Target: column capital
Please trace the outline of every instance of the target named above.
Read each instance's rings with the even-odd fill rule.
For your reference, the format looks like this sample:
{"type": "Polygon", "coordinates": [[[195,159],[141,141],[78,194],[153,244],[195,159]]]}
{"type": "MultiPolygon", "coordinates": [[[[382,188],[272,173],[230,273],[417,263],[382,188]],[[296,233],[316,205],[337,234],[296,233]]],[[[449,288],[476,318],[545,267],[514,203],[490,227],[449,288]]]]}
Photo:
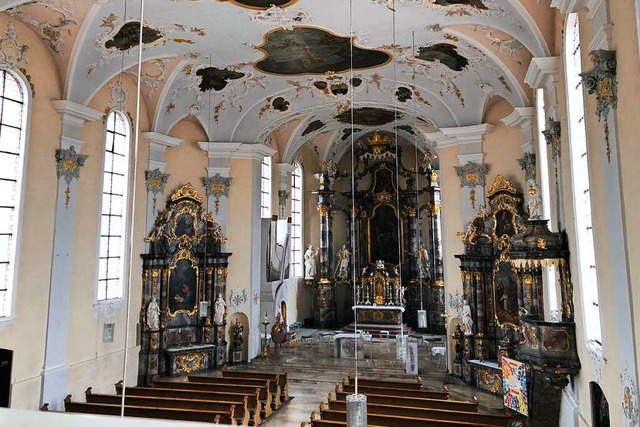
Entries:
{"type": "Polygon", "coordinates": [[[549,89],[559,81],[559,73],[561,65],[561,59],[558,55],[554,57],[544,57],[532,58],[531,62],[525,77],[525,81],[531,88],[536,89],[540,88],[549,89]]]}
{"type": "Polygon", "coordinates": [[[98,111],[81,104],[66,100],[53,100],[51,103],[54,110],[60,114],[62,124],[61,137],[61,149],[68,149],[73,146],[81,147],[83,143],[82,138],[82,130],[86,121],[92,122],[101,119],[104,114],[98,111]]]}
{"type": "Polygon", "coordinates": [[[142,132],[142,137],[148,142],[150,151],[149,156],[149,164],[148,166],[150,170],[158,169],[164,171],[166,164],[164,160],[164,154],[167,148],[178,146],[183,140],[159,133],[155,132],[142,132]]]}
{"type": "Polygon", "coordinates": [[[288,174],[293,173],[295,169],[295,165],[293,165],[289,163],[276,163],[275,166],[281,176],[285,176],[288,174]]]}
{"type": "Polygon", "coordinates": [[[592,13],[599,8],[599,7],[603,2],[603,0],[552,0],[550,6],[559,9],[564,15],[574,12],[578,12],[582,8],[586,8],[592,13]]]}
{"type": "Polygon", "coordinates": [[[218,142],[209,141],[205,142],[199,142],[198,145],[202,150],[206,151],[209,159],[241,159],[262,160],[264,157],[271,156],[277,152],[274,149],[265,145],[256,143],[224,142],[218,142]]]}
{"type": "Polygon", "coordinates": [[[443,148],[453,146],[457,146],[478,144],[480,149],[476,151],[482,151],[481,146],[485,135],[493,129],[493,125],[486,123],[477,125],[469,126],[446,128],[442,128],[437,132],[425,134],[425,137],[439,148],[443,148]]]}
{"type": "Polygon", "coordinates": [[[523,137],[522,152],[533,152],[534,130],[534,126],[533,126],[536,113],[535,107],[516,107],[512,113],[501,120],[507,127],[518,128],[523,132],[523,137]]]}

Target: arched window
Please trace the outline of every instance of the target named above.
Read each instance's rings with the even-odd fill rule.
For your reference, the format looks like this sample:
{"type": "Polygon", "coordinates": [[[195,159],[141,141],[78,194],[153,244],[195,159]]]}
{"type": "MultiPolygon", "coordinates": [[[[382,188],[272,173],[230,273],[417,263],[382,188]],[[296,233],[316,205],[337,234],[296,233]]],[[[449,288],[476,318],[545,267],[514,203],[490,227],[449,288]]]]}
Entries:
{"type": "Polygon", "coordinates": [[[582,62],[580,44],[579,22],[577,13],[572,13],[567,18],[567,26],[565,34],[565,57],[570,156],[576,235],[576,250],[578,259],[579,275],[579,281],[581,289],[586,338],[600,344],[602,338],[601,331],[597,276],[593,234],[588,152],[586,140],[586,132],[584,118],[584,98],[582,81],[579,75],[582,71],[582,62]]]}
{"type": "Polygon", "coordinates": [[[123,281],[125,262],[125,255],[126,225],[129,176],[130,131],[128,122],[122,113],[113,110],[108,117],[106,130],[105,153],[103,173],[99,254],[98,285],[97,300],[105,300],[123,297],[123,281]]]}
{"type": "Polygon", "coordinates": [[[291,260],[292,276],[303,276],[302,231],[303,193],[302,168],[300,164],[296,162],[291,178],[291,260]]]}
{"type": "Polygon", "coordinates": [[[262,162],[261,175],[261,218],[271,218],[271,157],[264,157],[262,162]]]}
{"type": "Polygon", "coordinates": [[[13,288],[16,281],[16,272],[20,223],[20,212],[23,189],[23,172],[25,160],[26,131],[26,120],[28,109],[26,91],[26,87],[13,72],[6,70],[0,70],[0,318],[7,318],[11,316],[13,288]]]}

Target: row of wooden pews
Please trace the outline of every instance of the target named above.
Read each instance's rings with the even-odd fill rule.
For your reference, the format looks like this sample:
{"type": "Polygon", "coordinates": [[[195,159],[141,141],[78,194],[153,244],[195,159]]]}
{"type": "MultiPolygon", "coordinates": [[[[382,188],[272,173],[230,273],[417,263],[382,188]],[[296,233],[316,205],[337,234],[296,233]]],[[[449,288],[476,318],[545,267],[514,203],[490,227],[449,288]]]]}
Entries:
{"type": "MultiPolygon", "coordinates": [[[[162,418],[172,420],[195,421],[244,426],[252,425],[258,426],[284,403],[289,400],[287,378],[286,374],[262,373],[247,371],[234,371],[224,369],[221,377],[187,376],[187,382],[164,380],[160,379],[153,382],[153,387],[125,387],[124,416],[162,418]]],[[[70,394],[65,401],[65,412],[76,412],[106,415],[120,415],[123,390],[123,385],[121,381],[115,385],[117,394],[96,394],[89,388],[85,391],[86,402],[72,402],[70,394]]]]}
{"type": "MultiPolygon", "coordinates": [[[[367,396],[367,417],[368,425],[374,427],[462,427],[506,427],[510,425],[511,417],[505,414],[487,414],[478,412],[478,400],[472,402],[449,399],[448,390],[438,391],[423,390],[420,378],[416,381],[395,381],[364,378],[358,378],[358,392],[367,396]]],[[[346,426],[347,412],[347,396],[355,393],[355,378],[350,376],[336,386],[335,394],[329,393],[326,403],[322,401],[318,413],[312,412],[309,423],[313,427],[346,426]]],[[[307,423],[301,423],[301,427],[305,427],[307,423]]]]}

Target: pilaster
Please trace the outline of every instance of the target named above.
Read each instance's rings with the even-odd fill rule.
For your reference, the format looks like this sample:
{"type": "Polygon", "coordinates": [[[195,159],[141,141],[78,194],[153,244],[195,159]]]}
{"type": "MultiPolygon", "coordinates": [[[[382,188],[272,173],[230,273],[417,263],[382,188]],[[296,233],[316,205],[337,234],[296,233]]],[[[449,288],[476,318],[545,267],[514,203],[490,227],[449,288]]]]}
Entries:
{"type": "Polygon", "coordinates": [[[291,178],[291,174],[296,170],[294,165],[287,163],[277,163],[275,166],[278,171],[279,179],[278,195],[279,215],[280,219],[285,219],[290,213],[291,178]]]}
{"type": "MultiPolygon", "coordinates": [[[[69,297],[72,280],[73,254],[77,192],[77,181],[79,174],[79,167],[73,177],[59,173],[55,213],[55,223],[53,241],[53,263],[52,263],[45,350],[42,380],[41,403],[48,402],[52,410],[63,411],[63,401],[67,389],[68,375],[67,355],[69,324],[69,297]]],[[[62,124],[59,155],[64,152],[71,153],[80,152],[82,145],[82,131],[85,123],[102,119],[103,113],[70,101],[52,101],[53,109],[59,113],[62,124]]],[[[83,158],[82,163],[87,156],[75,155],[83,158]]]]}
{"type": "Polygon", "coordinates": [[[534,123],[536,111],[534,107],[516,107],[511,114],[501,120],[506,126],[520,129],[523,135],[522,152],[525,153],[534,153],[534,143],[536,140],[534,133],[535,129],[534,123]]]}
{"type": "Polygon", "coordinates": [[[539,58],[532,58],[529,68],[525,77],[525,82],[534,89],[542,88],[545,92],[546,117],[558,121],[558,83],[560,80],[561,57],[541,57],[539,58]]]}

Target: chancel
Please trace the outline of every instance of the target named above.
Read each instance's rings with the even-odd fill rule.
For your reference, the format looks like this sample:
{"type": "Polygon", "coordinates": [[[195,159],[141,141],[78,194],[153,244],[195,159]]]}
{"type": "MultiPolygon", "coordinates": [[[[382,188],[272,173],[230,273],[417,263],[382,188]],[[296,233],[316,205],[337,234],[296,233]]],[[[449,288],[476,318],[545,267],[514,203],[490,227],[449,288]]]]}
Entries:
{"type": "Polygon", "coordinates": [[[639,122],[640,2],[629,0],[0,0],[0,425],[97,425],[103,420],[69,412],[104,415],[112,425],[136,425],[135,417],[241,425],[291,426],[502,425],[537,427],[639,426],[640,278],[640,231],[634,214],[640,210],[639,122]]]}

